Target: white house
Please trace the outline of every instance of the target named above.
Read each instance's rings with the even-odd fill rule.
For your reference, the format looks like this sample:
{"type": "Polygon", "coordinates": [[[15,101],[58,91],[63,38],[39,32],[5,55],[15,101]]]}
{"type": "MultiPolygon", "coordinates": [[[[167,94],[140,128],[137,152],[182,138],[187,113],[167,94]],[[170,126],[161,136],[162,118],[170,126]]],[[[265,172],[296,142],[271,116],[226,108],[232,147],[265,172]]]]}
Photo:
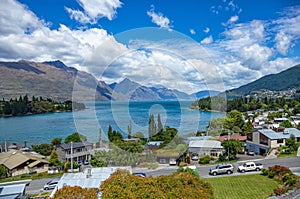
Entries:
{"type": "Polygon", "coordinates": [[[189,148],[188,150],[190,157],[196,155],[199,157],[208,155],[211,157],[218,158],[220,154],[221,154],[223,150],[223,146],[221,146],[221,142],[216,140],[193,140],[189,142],[189,148]]]}

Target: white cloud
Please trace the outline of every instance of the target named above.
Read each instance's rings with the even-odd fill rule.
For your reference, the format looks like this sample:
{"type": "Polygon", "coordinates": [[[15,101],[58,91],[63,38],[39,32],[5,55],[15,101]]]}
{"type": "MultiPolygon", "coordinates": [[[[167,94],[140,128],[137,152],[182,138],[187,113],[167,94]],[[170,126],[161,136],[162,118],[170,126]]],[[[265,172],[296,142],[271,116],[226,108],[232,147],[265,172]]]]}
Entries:
{"type": "Polygon", "coordinates": [[[235,15],[236,16],[231,16],[231,17],[226,23],[222,23],[223,26],[227,26],[232,24],[239,20],[239,16],[235,15]]]}
{"type": "Polygon", "coordinates": [[[196,33],[196,31],[194,29],[190,29],[190,33],[193,35],[197,34],[196,33]]]}
{"type": "Polygon", "coordinates": [[[203,32],[208,33],[210,32],[210,28],[206,27],[203,31],[203,32]]]}
{"type": "MultiPolygon", "coordinates": [[[[293,8],[293,12],[285,12],[283,16],[273,21],[263,21],[255,20],[248,23],[232,24],[226,31],[221,34],[220,39],[214,41],[212,35],[202,40],[201,44],[211,44],[202,46],[198,43],[182,39],[182,35],[164,40],[146,41],[132,40],[127,46],[117,42],[117,36],[109,35],[106,30],[97,28],[78,30],[73,30],[63,24],[57,29],[52,30],[48,27],[47,23],[41,20],[25,6],[14,0],[4,0],[4,6],[0,7],[0,58],[4,61],[11,60],[26,59],[35,61],[60,60],[71,66],[88,71],[100,78],[109,82],[120,80],[127,76],[145,85],[154,84],[159,84],[189,92],[210,88],[221,90],[236,87],[259,78],[264,75],[281,71],[296,64],[298,57],[290,58],[286,57],[276,58],[277,51],[284,55],[297,43],[300,36],[299,19],[300,9],[293,8]]],[[[153,8],[148,15],[161,26],[170,29],[170,21],[160,13],[155,13],[153,8]]],[[[170,32],[164,29],[155,28],[157,30],[163,30],[173,35],[177,32],[175,31],[170,32]]],[[[151,35],[156,38],[154,34],[144,34],[140,31],[137,35],[151,35]]],[[[210,33],[209,27],[203,32],[210,33]]],[[[237,18],[232,18],[231,22],[236,22],[237,18]]],[[[89,20],[81,17],[77,20],[89,20]]]]}
{"type": "Polygon", "coordinates": [[[105,30],[96,28],[84,30],[72,30],[62,24],[61,24],[59,28],[55,30],[48,28],[44,22],[38,19],[38,17],[23,5],[15,1],[7,0],[5,6],[5,10],[2,6],[0,14],[1,15],[0,26],[2,26],[0,33],[0,57],[4,60],[11,60],[26,59],[36,61],[56,60],[59,59],[71,66],[79,67],[89,54],[94,49],[104,41],[110,37],[105,30]],[[11,10],[14,10],[13,14],[9,14],[11,10]]]}
{"type": "Polygon", "coordinates": [[[151,6],[153,7],[149,10],[151,11],[147,11],[147,15],[152,19],[151,21],[157,25],[162,28],[171,29],[170,22],[170,20],[161,13],[156,13],[154,10],[154,6],[151,6]]]}
{"type": "Polygon", "coordinates": [[[281,31],[280,32],[276,34],[275,40],[276,42],[275,47],[280,54],[285,55],[287,54],[288,49],[289,49],[291,44],[292,36],[286,34],[285,32],[281,31]]]}
{"type": "Polygon", "coordinates": [[[203,39],[200,43],[203,44],[211,44],[213,42],[213,38],[211,34],[210,36],[203,39]]]}
{"type": "Polygon", "coordinates": [[[275,41],[275,47],[278,52],[283,55],[286,55],[289,49],[295,46],[298,41],[297,41],[300,37],[300,6],[296,6],[294,7],[290,7],[286,9],[281,13],[283,15],[280,18],[271,22],[273,26],[272,29],[276,34],[275,41]]]}
{"type": "Polygon", "coordinates": [[[118,0],[77,0],[78,4],[82,7],[83,11],[71,9],[71,8],[66,7],[66,11],[69,13],[71,18],[76,20],[84,24],[89,23],[93,24],[97,22],[100,18],[106,17],[110,20],[112,20],[116,14],[116,10],[122,6],[122,3],[118,0]]]}

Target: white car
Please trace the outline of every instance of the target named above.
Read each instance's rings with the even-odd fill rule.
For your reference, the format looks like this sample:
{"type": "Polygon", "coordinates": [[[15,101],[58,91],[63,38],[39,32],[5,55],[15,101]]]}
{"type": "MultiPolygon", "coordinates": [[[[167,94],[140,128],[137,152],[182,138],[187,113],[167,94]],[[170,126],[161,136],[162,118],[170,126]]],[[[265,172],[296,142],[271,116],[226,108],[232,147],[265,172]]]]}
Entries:
{"type": "Polygon", "coordinates": [[[263,165],[260,163],[249,162],[245,162],[244,164],[238,167],[238,171],[244,173],[242,172],[253,171],[259,171],[263,169],[263,165]]]}

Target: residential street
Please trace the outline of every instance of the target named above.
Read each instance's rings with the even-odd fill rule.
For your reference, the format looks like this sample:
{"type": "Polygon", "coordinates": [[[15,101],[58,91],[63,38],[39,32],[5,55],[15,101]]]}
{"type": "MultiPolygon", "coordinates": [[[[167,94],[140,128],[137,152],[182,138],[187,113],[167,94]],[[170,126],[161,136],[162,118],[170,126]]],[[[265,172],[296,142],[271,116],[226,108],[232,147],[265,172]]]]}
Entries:
{"type": "MultiPolygon", "coordinates": [[[[257,173],[261,173],[259,172],[238,173],[237,171],[237,167],[242,164],[246,161],[250,161],[259,162],[263,164],[264,168],[268,168],[270,166],[276,165],[276,164],[288,167],[292,170],[295,174],[300,176],[300,157],[277,158],[273,159],[265,159],[261,156],[243,156],[242,154],[241,160],[232,164],[235,168],[234,173],[229,176],[236,175],[245,175],[257,173]]],[[[167,175],[172,173],[178,169],[178,166],[161,165],[156,169],[155,170],[151,170],[140,168],[135,168],[134,167],[133,172],[141,172],[146,173],[147,176],[152,176],[154,177],[162,175],[167,175]]],[[[39,193],[40,193],[45,183],[46,183],[52,179],[48,178],[45,178],[47,179],[40,179],[32,180],[29,185],[26,189],[26,193],[30,194],[39,193]]],[[[212,176],[208,174],[210,168],[214,166],[215,165],[203,166],[197,165],[198,171],[199,169],[199,174],[201,178],[222,177],[226,176],[228,175],[224,175],[212,176]]]]}

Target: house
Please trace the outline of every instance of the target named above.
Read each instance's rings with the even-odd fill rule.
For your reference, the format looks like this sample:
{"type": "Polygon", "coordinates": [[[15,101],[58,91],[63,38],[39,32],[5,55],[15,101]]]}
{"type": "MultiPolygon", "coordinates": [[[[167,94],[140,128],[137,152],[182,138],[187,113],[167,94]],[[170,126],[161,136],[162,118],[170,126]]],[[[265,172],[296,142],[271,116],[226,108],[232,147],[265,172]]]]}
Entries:
{"type": "Polygon", "coordinates": [[[93,144],[85,141],[86,142],[79,142],[64,144],[59,145],[56,149],[57,155],[58,153],[58,158],[63,162],[70,162],[71,160],[72,157],[74,162],[79,162],[79,161],[83,162],[86,160],[88,160],[89,161],[91,157],[91,152],[93,144]],[[71,152],[72,150],[72,154],[71,152]]]}
{"type": "Polygon", "coordinates": [[[163,142],[164,141],[149,141],[144,147],[144,149],[154,151],[158,150],[160,146],[163,142]]]}
{"type": "Polygon", "coordinates": [[[258,154],[262,155],[266,153],[271,149],[280,147],[285,145],[285,140],[291,136],[293,134],[296,138],[299,143],[300,139],[300,131],[295,128],[280,128],[275,131],[272,129],[261,129],[257,131],[249,133],[247,135],[246,147],[248,151],[253,151],[257,154],[258,154]]]}
{"type": "Polygon", "coordinates": [[[25,152],[18,150],[11,150],[7,152],[0,153],[0,164],[7,168],[8,172],[8,176],[14,176],[23,174],[34,173],[40,173],[48,171],[49,163],[45,156],[40,155],[35,153],[25,152]]]}
{"type": "Polygon", "coordinates": [[[224,140],[233,139],[238,140],[242,142],[246,142],[247,138],[247,136],[242,136],[238,134],[231,134],[233,135],[229,135],[219,136],[217,137],[219,141],[220,140],[222,143],[224,140]]]}
{"type": "Polygon", "coordinates": [[[0,199],[27,199],[27,197],[25,193],[26,186],[28,186],[31,180],[27,180],[25,181],[19,181],[4,183],[0,183],[0,199]]]}
{"type": "Polygon", "coordinates": [[[219,156],[223,151],[223,146],[221,146],[221,142],[216,140],[193,140],[195,141],[190,141],[189,144],[188,153],[189,151],[189,157],[197,156],[199,157],[208,155],[209,156],[214,158],[218,158],[219,156]]]}
{"type": "Polygon", "coordinates": [[[132,173],[132,168],[129,166],[125,167],[106,167],[90,168],[86,169],[82,172],[74,173],[65,173],[60,179],[57,185],[50,195],[51,199],[53,197],[56,191],[64,187],[65,186],[71,186],[71,187],[75,186],[79,186],[83,188],[99,188],[102,183],[103,182],[110,177],[111,174],[120,169],[127,170],[131,173],[132,173]]]}
{"type": "Polygon", "coordinates": [[[161,164],[167,164],[174,165],[178,165],[179,163],[180,153],[175,150],[169,150],[159,149],[161,150],[157,150],[157,162],[161,164]]]}

